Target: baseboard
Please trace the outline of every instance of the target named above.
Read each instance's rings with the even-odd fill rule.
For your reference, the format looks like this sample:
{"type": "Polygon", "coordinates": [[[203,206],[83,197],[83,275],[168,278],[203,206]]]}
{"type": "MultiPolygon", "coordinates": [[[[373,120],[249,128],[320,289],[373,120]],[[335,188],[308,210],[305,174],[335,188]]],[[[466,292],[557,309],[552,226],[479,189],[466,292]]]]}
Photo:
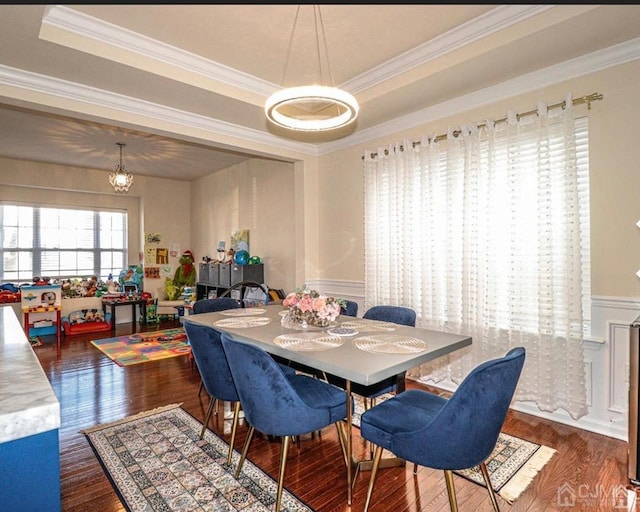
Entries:
{"type": "Polygon", "coordinates": [[[569,426],[621,440],[626,442],[628,438],[627,424],[613,423],[614,422],[605,423],[589,417],[584,417],[579,420],[575,420],[569,416],[566,412],[559,410],[552,413],[541,411],[535,404],[522,402],[516,402],[510,407],[514,410],[559,423],[569,426]]]}

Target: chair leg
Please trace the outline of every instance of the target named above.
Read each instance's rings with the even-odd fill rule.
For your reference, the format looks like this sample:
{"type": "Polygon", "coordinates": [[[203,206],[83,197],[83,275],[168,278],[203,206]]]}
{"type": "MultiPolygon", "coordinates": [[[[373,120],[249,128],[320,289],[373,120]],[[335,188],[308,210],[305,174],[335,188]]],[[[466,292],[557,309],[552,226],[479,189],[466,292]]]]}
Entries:
{"type": "Polygon", "coordinates": [[[198,396],[200,396],[203,388],[203,384],[202,380],[201,380],[198,392],[198,396]]]}
{"type": "Polygon", "coordinates": [[[210,396],[209,406],[204,420],[202,429],[200,435],[200,439],[203,439],[203,437],[209,422],[213,408],[217,399],[212,396],[210,396]]]}
{"type": "Polygon", "coordinates": [[[284,436],[282,440],[281,456],[280,463],[279,475],[277,493],[276,499],[275,512],[279,512],[280,510],[281,500],[283,491],[283,487],[286,464],[287,457],[290,443],[291,439],[291,436],[284,436]]]}
{"type": "Polygon", "coordinates": [[[234,415],[233,419],[231,436],[229,446],[228,458],[227,461],[230,467],[232,463],[232,456],[234,447],[234,443],[240,414],[240,409],[241,405],[240,401],[236,401],[234,411],[234,415]]]}
{"type": "Polygon", "coordinates": [[[451,470],[444,470],[446,485],[449,498],[451,512],[458,512],[458,509],[456,496],[453,478],[453,474],[451,470]]]}
{"type": "Polygon", "coordinates": [[[499,506],[490,479],[487,468],[484,462],[479,465],[479,466],[489,493],[492,504],[495,512],[500,512],[499,506]]]}
{"type": "Polygon", "coordinates": [[[364,512],[367,512],[369,507],[373,489],[374,483],[376,477],[379,464],[382,456],[383,450],[382,446],[376,446],[376,448],[371,471],[371,475],[367,492],[366,502],[365,503],[364,512]]]}
{"type": "Polygon", "coordinates": [[[236,480],[238,478],[241,472],[242,466],[246,457],[251,440],[253,436],[255,430],[253,426],[250,426],[243,449],[236,471],[235,476],[236,480]]]}
{"type": "Polygon", "coordinates": [[[343,425],[342,422],[336,422],[335,424],[337,431],[343,457],[346,466],[349,464],[347,451],[346,448],[346,439],[345,441],[346,434],[343,429],[343,425]]]}

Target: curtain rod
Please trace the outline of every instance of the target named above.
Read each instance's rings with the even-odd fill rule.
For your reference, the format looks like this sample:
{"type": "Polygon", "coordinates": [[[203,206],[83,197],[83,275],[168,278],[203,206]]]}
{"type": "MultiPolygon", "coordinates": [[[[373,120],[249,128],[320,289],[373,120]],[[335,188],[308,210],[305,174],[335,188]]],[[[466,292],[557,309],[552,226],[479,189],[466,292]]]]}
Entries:
{"type": "MultiPolygon", "coordinates": [[[[591,102],[602,100],[604,96],[600,93],[592,93],[592,94],[573,99],[572,104],[574,106],[586,103],[588,110],[591,110],[591,102]]],[[[538,110],[536,109],[516,114],[517,119],[531,115],[537,114],[538,110]]],[[[566,100],[550,105],[546,108],[550,109],[561,108],[566,108],[566,100]]],[[[437,142],[447,139],[447,134],[442,134],[434,137],[432,142],[437,142]]],[[[495,124],[505,122],[509,119],[505,117],[495,121],[495,124]]],[[[376,158],[378,154],[375,151],[370,154],[370,158],[376,158]]],[[[414,147],[422,143],[419,141],[414,141],[411,146],[414,147]]],[[[456,136],[460,134],[460,130],[456,130],[452,133],[456,136]]],[[[478,123],[478,127],[485,127],[486,123],[478,123]]],[[[400,151],[404,151],[404,148],[401,144],[400,151]]],[[[384,151],[385,156],[388,155],[388,150],[384,151]]],[[[364,160],[365,156],[360,157],[364,160]]]]}

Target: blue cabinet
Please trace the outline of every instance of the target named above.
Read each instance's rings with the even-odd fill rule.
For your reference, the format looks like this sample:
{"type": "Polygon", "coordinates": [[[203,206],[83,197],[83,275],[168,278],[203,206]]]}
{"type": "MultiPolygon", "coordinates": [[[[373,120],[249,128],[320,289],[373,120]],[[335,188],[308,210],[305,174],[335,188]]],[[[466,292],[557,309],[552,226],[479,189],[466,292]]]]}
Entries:
{"type": "Polygon", "coordinates": [[[61,508],[59,444],[60,405],[46,376],[26,337],[20,322],[12,307],[0,307],[0,376],[11,376],[0,380],[0,511],[5,512],[59,512],[61,508]]]}
{"type": "Polygon", "coordinates": [[[60,473],[58,429],[56,429],[0,444],[0,507],[3,512],[59,512],[61,508],[60,481],[60,473]]]}

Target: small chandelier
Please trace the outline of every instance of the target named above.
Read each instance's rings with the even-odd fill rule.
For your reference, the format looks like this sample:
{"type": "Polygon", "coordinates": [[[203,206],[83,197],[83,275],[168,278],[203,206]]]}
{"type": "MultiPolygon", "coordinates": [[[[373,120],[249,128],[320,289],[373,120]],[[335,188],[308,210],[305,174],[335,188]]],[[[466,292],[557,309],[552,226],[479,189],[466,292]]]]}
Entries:
{"type": "Polygon", "coordinates": [[[127,144],[119,142],[115,144],[120,147],[120,163],[116,165],[115,169],[109,176],[109,182],[116,192],[121,193],[127,193],[131,187],[133,182],[133,175],[122,165],[122,150],[127,144]]]}
{"type": "MultiPolygon", "coordinates": [[[[359,107],[355,98],[347,92],[333,86],[333,78],[331,72],[323,21],[319,5],[313,5],[320,81],[322,82],[322,67],[320,45],[321,39],[323,44],[331,86],[319,85],[310,85],[286,88],[276,92],[269,97],[265,104],[265,113],[269,121],[281,127],[298,131],[324,131],[343,127],[353,122],[358,115],[359,107]],[[321,38],[318,32],[318,25],[320,25],[321,38]]],[[[291,48],[300,10],[300,5],[298,5],[289,42],[282,83],[284,83],[291,53],[291,48]]]]}

